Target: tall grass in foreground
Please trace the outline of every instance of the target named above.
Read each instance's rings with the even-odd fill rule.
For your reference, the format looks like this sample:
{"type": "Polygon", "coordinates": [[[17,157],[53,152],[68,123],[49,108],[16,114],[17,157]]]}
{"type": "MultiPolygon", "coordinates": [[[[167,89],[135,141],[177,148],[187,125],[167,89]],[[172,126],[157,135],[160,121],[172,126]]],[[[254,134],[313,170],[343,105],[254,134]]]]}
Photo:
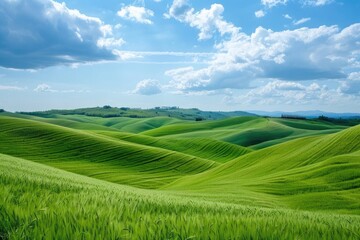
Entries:
{"type": "Polygon", "coordinates": [[[127,187],[81,176],[17,158],[0,154],[0,239],[360,239],[360,217],[356,216],[327,214],[288,210],[248,207],[232,204],[220,204],[187,198],[175,197],[163,192],[143,190],[127,187]]]}

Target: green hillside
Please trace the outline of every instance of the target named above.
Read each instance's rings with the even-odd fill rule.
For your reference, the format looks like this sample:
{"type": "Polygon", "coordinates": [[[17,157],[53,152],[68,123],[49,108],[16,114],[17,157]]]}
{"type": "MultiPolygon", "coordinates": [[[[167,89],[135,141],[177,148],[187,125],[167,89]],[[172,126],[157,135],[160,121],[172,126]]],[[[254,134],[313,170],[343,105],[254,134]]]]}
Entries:
{"type": "Polygon", "coordinates": [[[0,154],[0,191],[3,195],[0,199],[0,239],[7,239],[235,239],[358,239],[360,232],[359,228],[360,220],[358,216],[306,212],[280,209],[268,209],[256,207],[246,207],[234,204],[213,203],[192,198],[173,196],[163,192],[142,190],[98,180],[74,174],[33,162],[0,154]]]}
{"type": "MultiPolygon", "coordinates": [[[[245,155],[211,170],[194,176],[180,179],[165,187],[190,193],[205,192],[209,193],[221,191],[225,194],[221,197],[225,201],[232,201],[250,203],[261,193],[265,205],[268,204],[267,198],[272,205],[278,204],[284,207],[318,210],[336,210],[356,214],[360,214],[360,125],[334,134],[323,136],[301,138],[261,150],[245,155]],[[231,194],[234,198],[228,198],[227,194],[231,194]]],[[[261,204],[261,202],[254,203],[261,204]]]]}
{"type": "Polygon", "coordinates": [[[164,126],[141,133],[143,134],[156,137],[167,137],[172,139],[201,137],[204,138],[209,138],[256,149],[267,147],[293,139],[301,137],[333,133],[346,128],[346,126],[337,125],[330,123],[320,121],[308,120],[288,120],[272,118],[248,117],[236,117],[222,120],[193,123],[189,123],[175,124],[164,126]]]}
{"type": "Polygon", "coordinates": [[[315,120],[293,120],[272,118],[250,117],[236,117],[219,120],[195,122],[166,117],[144,118],[138,118],[116,117],[110,118],[94,117],[78,115],[63,115],[59,114],[48,117],[38,117],[30,115],[18,114],[8,114],[1,114],[18,118],[24,118],[49,123],[74,129],[95,131],[93,130],[104,131],[138,133],[154,137],[162,137],[171,138],[171,140],[187,139],[189,141],[194,138],[210,139],[225,142],[255,149],[260,149],[301,137],[324,134],[335,133],[349,126],[332,124],[334,123],[315,120]]]}
{"type": "Polygon", "coordinates": [[[40,116],[2,112],[0,116],[0,207],[0,239],[260,239],[360,239],[360,125],[352,127],[327,121],[271,118],[250,116],[201,121],[185,120],[169,117],[136,118],[122,117],[99,117],[74,114],[55,114],[40,116]]]}
{"type": "Polygon", "coordinates": [[[54,166],[70,171],[89,176],[114,182],[150,188],[157,187],[184,175],[198,173],[206,170],[217,165],[216,162],[168,150],[122,141],[88,132],[71,129],[34,121],[8,117],[0,117],[0,139],[2,139],[0,146],[0,152],[14,156],[20,157],[54,166]]]}
{"type": "Polygon", "coordinates": [[[225,162],[236,158],[242,155],[252,152],[252,150],[247,148],[221,141],[211,139],[203,138],[172,139],[171,140],[164,138],[157,138],[139,134],[135,134],[119,132],[107,131],[97,131],[96,133],[108,136],[125,141],[157,147],[170,150],[185,153],[194,156],[211,160],[218,162],[225,162]]]}
{"type": "Polygon", "coordinates": [[[156,128],[170,124],[184,122],[183,120],[167,117],[141,118],[117,117],[108,118],[98,117],[94,117],[79,115],[67,115],[55,114],[50,117],[41,117],[32,115],[22,114],[6,113],[2,113],[0,116],[6,116],[27,119],[43,122],[76,129],[83,130],[96,130],[117,131],[119,130],[128,132],[137,133],[156,128]]]}

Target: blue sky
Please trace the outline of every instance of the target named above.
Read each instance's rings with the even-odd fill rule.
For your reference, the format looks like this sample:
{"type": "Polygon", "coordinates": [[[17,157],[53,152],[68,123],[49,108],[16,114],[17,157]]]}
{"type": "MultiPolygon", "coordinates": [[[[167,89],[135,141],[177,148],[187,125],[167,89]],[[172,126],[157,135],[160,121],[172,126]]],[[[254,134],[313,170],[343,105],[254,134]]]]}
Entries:
{"type": "Polygon", "coordinates": [[[107,105],[149,108],[157,106],[178,106],[186,108],[195,107],[206,110],[276,110],[291,111],[316,109],[337,112],[360,112],[360,14],[360,1],[346,0],[247,0],[237,1],[229,0],[215,1],[173,0],[100,1],[67,0],[62,2],[47,0],[2,0],[0,5],[0,108],[12,111],[24,111],[86,107],[107,105]]]}

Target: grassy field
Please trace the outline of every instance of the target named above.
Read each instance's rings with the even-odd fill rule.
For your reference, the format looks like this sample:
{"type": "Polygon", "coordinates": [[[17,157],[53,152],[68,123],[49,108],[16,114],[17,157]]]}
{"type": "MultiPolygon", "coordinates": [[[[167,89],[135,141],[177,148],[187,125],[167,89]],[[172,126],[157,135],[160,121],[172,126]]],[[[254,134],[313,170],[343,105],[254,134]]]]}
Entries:
{"type": "Polygon", "coordinates": [[[136,118],[117,117],[107,118],[67,114],[53,114],[45,117],[20,114],[0,113],[0,239],[360,239],[360,125],[352,127],[319,120],[293,120],[250,116],[198,122],[168,117],[136,118]]]}
{"type": "MultiPolygon", "coordinates": [[[[356,126],[335,134],[322,136],[302,138],[250,153],[213,169],[197,175],[183,178],[170,184],[165,188],[178,190],[182,195],[185,191],[188,195],[199,193],[213,193],[222,192],[221,201],[237,202],[237,203],[261,205],[262,204],[308,210],[327,210],[352,214],[360,214],[360,126],[356,126]],[[261,198],[257,197],[261,193],[261,198]]],[[[220,200],[218,194],[214,194],[216,200],[220,200]]],[[[207,198],[211,200],[212,194],[207,194],[207,198]]]]}
{"type": "Polygon", "coordinates": [[[1,217],[0,226],[0,235],[6,239],[156,239],[259,239],[263,238],[272,239],[358,239],[360,233],[359,228],[360,220],[358,216],[298,211],[283,209],[272,209],[246,206],[234,204],[216,203],[185,197],[177,197],[165,192],[141,190],[84,177],[59,170],[25,160],[4,155],[0,155],[0,165],[2,170],[0,175],[2,196],[0,200],[1,217]]]}
{"type": "Polygon", "coordinates": [[[0,132],[0,138],[7,140],[0,143],[0,152],[14,156],[24,158],[60,168],[84,175],[119,183],[146,188],[156,188],[187,174],[193,174],[201,172],[216,166],[217,162],[173,151],[134,143],[130,143],[87,131],[81,131],[40,122],[9,117],[0,118],[1,131],[0,132]]]}

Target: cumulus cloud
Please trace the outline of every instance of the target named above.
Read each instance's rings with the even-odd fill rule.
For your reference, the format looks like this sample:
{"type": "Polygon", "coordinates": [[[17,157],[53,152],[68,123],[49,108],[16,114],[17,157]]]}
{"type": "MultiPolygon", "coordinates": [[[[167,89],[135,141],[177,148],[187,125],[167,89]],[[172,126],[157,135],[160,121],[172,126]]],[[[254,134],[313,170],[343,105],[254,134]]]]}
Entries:
{"type": "Polygon", "coordinates": [[[259,10],[254,13],[257,18],[261,18],[265,16],[265,12],[263,10],[259,10]]]}
{"type": "Polygon", "coordinates": [[[302,0],[303,5],[314,6],[323,6],[334,2],[334,0],[302,0]]]}
{"type": "Polygon", "coordinates": [[[251,66],[247,63],[243,64],[221,65],[217,65],[214,63],[207,68],[195,69],[192,67],[188,67],[170,70],[169,70],[164,73],[172,78],[171,85],[177,89],[185,93],[193,91],[202,91],[223,89],[230,88],[247,88],[250,79],[254,79],[256,75],[255,73],[260,70],[255,67],[256,66],[251,66]]]}
{"type": "Polygon", "coordinates": [[[162,92],[160,83],[156,80],[150,79],[146,79],[137,83],[137,84],[134,90],[133,89],[133,93],[143,95],[153,95],[158,94],[162,92]]]}
{"type": "Polygon", "coordinates": [[[115,60],[116,58],[108,48],[111,44],[119,46],[124,41],[112,37],[112,26],[104,24],[99,18],[86,16],[75,9],[70,9],[63,3],[59,3],[52,0],[17,0],[15,1],[0,1],[0,37],[1,41],[0,48],[0,66],[7,68],[24,69],[33,69],[42,68],[55,65],[64,64],[84,63],[88,62],[106,60],[115,60]],[[110,36],[113,39],[106,39],[110,36]]]}
{"type": "Polygon", "coordinates": [[[49,85],[45,84],[39,84],[34,90],[34,91],[39,92],[57,92],[57,90],[52,89],[49,85]]]}
{"type": "Polygon", "coordinates": [[[312,83],[307,85],[297,82],[275,80],[267,83],[263,86],[258,87],[251,90],[243,95],[237,95],[232,93],[227,95],[224,100],[230,104],[257,104],[261,105],[268,104],[307,104],[319,101],[320,100],[329,103],[334,101],[335,94],[337,95],[336,91],[329,91],[326,85],[321,86],[317,83],[312,83]]]}
{"type": "Polygon", "coordinates": [[[346,81],[341,81],[341,84],[339,88],[338,87],[338,92],[342,93],[343,94],[357,95],[360,96],[360,72],[353,72],[351,73],[350,73],[346,81]]]}
{"type": "MultiPolygon", "coordinates": [[[[214,30],[220,31],[217,26],[216,21],[221,22],[221,25],[226,26],[228,30],[222,30],[228,35],[215,45],[216,53],[206,67],[195,68],[194,66],[169,70],[164,73],[171,78],[171,85],[176,89],[183,92],[214,90],[230,88],[235,89],[249,88],[251,82],[257,79],[275,79],[293,81],[331,79],[342,79],[346,76],[345,71],[350,68],[354,68],[359,62],[360,53],[359,49],[360,43],[360,22],[341,29],[336,26],[322,26],[315,28],[309,28],[305,27],[293,30],[275,31],[259,27],[251,34],[242,33],[239,28],[224,20],[221,14],[224,8],[212,5],[210,9],[204,9],[198,12],[188,6],[185,8],[181,8],[180,2],[187,5],[186,1],[175,0],[178,4],[172,11],[179,13],[175,18],[200,30],[199,39],[210,37],[214,30]],[[189,20],[204,12],[214,12],[218,14],[210,14],[211,17],[203,17],[212,21],[206,21],[212,27],[200,27],[189,20]],[[175,9],[186,9],[185,11],[179,11],[175,9]]],[[[170,10],[169,14],[174,14],[170,10]]]]}
{"type": "Polygon", "coordinates": [[[294,25],[300,25],[305,23],[311,20],[311,18],[303,18],[299,20],[293,22],[294,25]]]}
{"type": "Polygon", "coordinates": [[[233,34],[239,31],[239,28],[235,27],[232,23],[226,22],[223,18],[222,13],[223,15],[224,7],[220,4],[212,4],[209,9],[203,9],[197,13],[193,7],[192,9],[186,0],[174,0],[174,1],[169,10],[169,13],[165,16],[172,17],[182,22],[188,23],[192,27],[197,28],[199,31],[198,39],[201,40],[210,39],[214,33],[219,32],[223,36],[226,34],[233,34]]]}
{"type": "Polygon", "coordinates": [[[288,1],[289,0],[261,0],[261,3],[265,6],[269,8],[276,7],[274,6],[281,5],[286,5],[288,1]]]}
{"type": "Polygon", "coordinates": [[[220,4],[212,4],[210,9],[203,9],[199,12],[190,11],[187,15],[186,20],[190,25],[192,27],[198,28],[200,32],[199,35],[199,40],[202,40],[211,38],[214,32],[217,31],[222,35],[229,33],[237,32],[238,29],[232,24],[227,22],[223,20],[222,14],[225,8],[220,4]]]}
{"type": "Polygon", "coordinates": [[[164,15],[168,18],[172,17],[180,21],[185,21],[187,13],[191,12],[191,8],[187,0],[174,0],[172,4],[169,9],[169,13],[164,15]]]}
{"type": "Polygon", "coordinates": [[[154,12],[151,10],[144,8],[146,7],[141,7],[129,5],[130,6],[125,6],[123,7],[117,12],[118,16],[128,20],[144,24],[153,24],[153,22],[149,19],[154,16],[154,12]]]}

